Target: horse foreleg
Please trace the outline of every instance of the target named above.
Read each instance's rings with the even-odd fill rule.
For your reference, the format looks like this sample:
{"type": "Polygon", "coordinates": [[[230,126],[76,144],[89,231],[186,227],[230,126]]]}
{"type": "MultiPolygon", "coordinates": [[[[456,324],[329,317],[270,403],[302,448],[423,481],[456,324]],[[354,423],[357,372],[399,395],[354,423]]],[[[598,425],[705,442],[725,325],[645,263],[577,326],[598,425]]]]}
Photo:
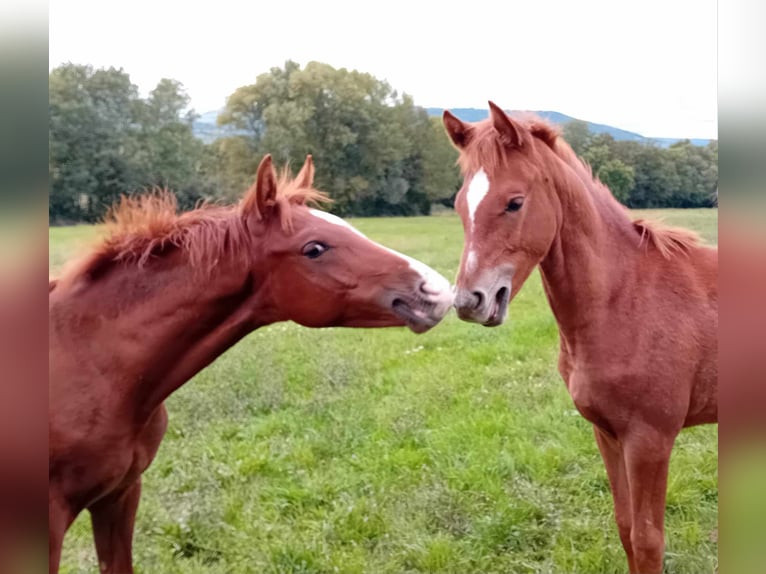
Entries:
{"type": "Polygon", "coordinates": [[[669,460],[676,434],[669,435],[649,427],[633,428],[629,436],[622,442],[631,500],[632,521],[630,538],[634,557],[636,572],[643,574],[661,574],[663,569],[664,543],[664,521],[669,460]]]}
{"type": "Polygon", "coordinates": [[[74,519],[74,515],[67,504],[58,497],[49,495],[49,574],[56,574],[59,569],[64,536],[74,519]]]}
{"type": "Polygon", "coordinates": [[[100,571],[103,574],[132,574],[132,542],[135,518],[141,491],[140,478],[125,490],[115,493],[93,504],[89,509],[91,514],[94,536],[100,571]]]}
{"type": "Polygon", "coordinates": [[[632,518],[630,493],[624,457],[621,446],[618,441],[604,432],[594,425],[595,438],[602,456],[610,483],[613,498],[615,519],[622,544],[627,557],[630,574],[638,574],[632,549],[631,536],[632,518]]]}

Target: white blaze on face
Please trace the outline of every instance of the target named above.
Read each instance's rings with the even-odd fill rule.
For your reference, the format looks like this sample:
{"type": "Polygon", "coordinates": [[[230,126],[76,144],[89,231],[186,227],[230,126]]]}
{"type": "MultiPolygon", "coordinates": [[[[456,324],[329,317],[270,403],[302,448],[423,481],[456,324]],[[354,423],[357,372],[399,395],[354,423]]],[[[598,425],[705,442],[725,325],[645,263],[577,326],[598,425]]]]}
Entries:
{"type": "Polygon", "coordinates": [[[467,237],[469,250],[465,266],[467,272],[472,273],[476,270],[478,263],[476,253],[471,247],[472,236],[476,213],[479,206],[488,193],[490,188],[488,178],[484,170],[480,169],[472,178],[469,184],[466,198],[470,227],[469,236],[467,237]]]}
{"type": "Polygon", "coordinates": [[[469,273],[473,273],[477,266],[477,257],[474,251],[472,249],[468,254],[466,261],[466,271],[469,273]]]}
{"type": "Polygon", "coordinates": [[[452,295],[451,286],[447,279],[437,272],[423,263],[406,255],[389,248],[381,245],[382,248],[406,260],[409,264],[410,268],[417,272],[424,280],[424,282],[421,288],[426,294],[433,295],[448,294],[451,300],[452,295]]]}
{"type": "MultiPolygon", "coordinates": [[[[422,288],[427,294],[434,295],[448,294],[451,303],[452,293],[451,286],[448,280],[440,274],[423,263],[406,255],[372,241],[368,239],[372,243],[385,250],[407,261],[411,269],[418,273],[425,280],[422,288]]],[[[322,211],[314,209],[309,209],[312,215],[330,223],[344,227],[367,239],[366,236],[352,226],[344,220],[332,214],[322,211]]]]}
{"type": "Polygon", "coordinates": [[[344,220],[330,213],[310,208],[309,210],[312,215],[327,222],[347,228],[359,235],[366,238],[361,232],[344,220]]]}
{"type": "Polygon", "coordinates": [[[470,182],[466,196],[469,218],[471,229],[473,229],[475,215],[480,204],[489,191],[489,181],[486,174],[482,168],[473,177],[470,182]]]}

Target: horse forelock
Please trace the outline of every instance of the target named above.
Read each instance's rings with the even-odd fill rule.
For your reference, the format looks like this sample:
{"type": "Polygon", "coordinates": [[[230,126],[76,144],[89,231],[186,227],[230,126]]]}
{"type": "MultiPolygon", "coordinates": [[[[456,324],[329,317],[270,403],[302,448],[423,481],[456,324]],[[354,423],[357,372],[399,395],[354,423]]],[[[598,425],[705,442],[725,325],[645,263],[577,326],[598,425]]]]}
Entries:
{"type": "MultiPolygon", "coordinates": [[[[267,207],[274,207],[278,208],[282,229],[286,232],[291,232],[293,227],[293,219],[292,214],[294,206],[330,203],[332,200],[323,192],[313,188],[304,186],[290,175],[289,165],[285,165],[277,180],[277,196],[268,203],[267,207]]],[[[258,219],[262,219],[265,215],[259,212],[256,183],[255,181],[244,196],[238,207],[240,214],[255,213],[258,219]]]]}
{"type": "Polygon", "coordinates": [[[516,145],[510,146],[499,135],[490,118],[472,124],[471,134],[467,143],[460,151],[458,162],[463,175],[483,169],[489,173],[508,166],[513,155],[518,153],[527,154],[534,148],[536,139],[553,149],[560,135],[559,128],[530,112],[521,112],[510,116],[519,129],[522,140],[520,147],[516,145]]]}

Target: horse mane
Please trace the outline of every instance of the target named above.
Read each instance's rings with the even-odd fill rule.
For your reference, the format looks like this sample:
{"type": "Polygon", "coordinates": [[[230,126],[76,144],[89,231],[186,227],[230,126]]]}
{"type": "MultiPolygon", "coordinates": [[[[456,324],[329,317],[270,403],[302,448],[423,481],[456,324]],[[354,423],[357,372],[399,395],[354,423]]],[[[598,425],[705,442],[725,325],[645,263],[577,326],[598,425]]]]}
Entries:
{"type": "MultiPolygon", "coordinates": [[[[626,216],[640,237],[639,246],[643,245],[645,241],[652,244],[664,258],[669,258],[678,253],[687,252],[700,243],[699,235],[691,230],[675,227],[666,226],[659,222],[643,219],[631,220],[628,209],[616,200],[608,187],[593,174],[591,166],[584,160],[578,156],[561,135],[561,128],[531,112],[517,112],[509,116],[521,127],[522,147],[521,152],[526,153],[536,139],[542,142],[561,160],[573,170],[591,192],[615,204],[626,216]]],[[[501,140],[493,126],[492,120],[489,118],[473,124],[470,138],[466,146],[460,150],[458,163],[463,174],[483,168],[493,170],[507,166],[509,156],[506,144],[501,140]]]]}
{"type": "MultiPolygon", "coordinates": [[[[142,194],[130,196],[123,195],[107,212],[102,221],[106,230],[105,238],[92,252],[66,269],[62,276],[49,280],[49,291],[53,290],[61,280],[85,276],[95,278],[108,268],[119,263],[143,266],[149,259],[174,248],[184,252],[192,268],[203,273],[209,272],[226,253],[238,253],[247,258],[252,237],[248,227],[246,214],[252,213],[256,202],[256,191],[254,183],[238,204],[230,205],[202,202],[190,211],[179,213],[177,198],[169,188],[154,188],[142,194]]],[[[277,197],[269,204],[278,206],[282,229],[292,233],[292,206],[310,203],[330,202],[329,196],[315,189],[302,187],[290,177],[289,167],[285,166],[277,181],[277,197]]],[[[262,215],[256,211],[257,219],[263,219],[262,215]]]]}
{"type": "Polygon", "coordinates": [[[631,222],[640,235],[642,244],[645,239],[652,243],[662,256],[669,260],[675,253],[687,253],[694,247],[700,245],[700,239],[698,234],[690,230],[678,227],[674,227],[666,226],[660,222],[642,219],[638,219],[631,222]]]}

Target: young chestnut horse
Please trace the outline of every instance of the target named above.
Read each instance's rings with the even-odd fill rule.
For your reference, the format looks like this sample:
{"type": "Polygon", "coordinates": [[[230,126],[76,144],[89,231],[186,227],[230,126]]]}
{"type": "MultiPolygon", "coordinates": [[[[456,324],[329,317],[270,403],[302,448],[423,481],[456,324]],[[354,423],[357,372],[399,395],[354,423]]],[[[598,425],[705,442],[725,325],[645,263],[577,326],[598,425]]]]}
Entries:
{"type": "Polygon", "coordinates": [[[309,327],[380,327],[405,325],[420,334],[437,324],[453,305],[449,281],[425,265],[372,242],[338,217],[308,208],[306,202],[324,199],[324,195],[312,188],[314,170],[310,155],[295,180],[277,179],[269,155],[259,165],[256,182],[237,207],[210,207],[176,215],[172,196],[151,196],[123,201],[112,214],[113,233],[93,255],[50,285],[49,514],[50,572],[57,572],[64,533],[83,508],[90,510],[101,573],[132,572],[132,535],[141,486],[141,475],[155,456],[168,422],[163,400],[254,328],[289,319],[309,327]]]}
{"type": "Polygon", "coordinates": [[[691,233],[631,220],[626,210],[559,136],[556,130],[536,117],[513,119],[490,101],[490,119],[466,124],[446,110],[443,116],[446,131],[459,152],[459,163],[465,182],[455,201],[464,227],[465,244],[457,280],[455,305],[460,318],[493,327],[504,322],[508,306],[536,265],[540,265],[544,288],[560,330],[559,369],[578,411],[592,424],[612,488],[616,521],[631,573],[651,574],[663,571],[664,518],[668,463],[675,438],[683,427],[717,422],[717,249],[701,246],[691,233]]]}

